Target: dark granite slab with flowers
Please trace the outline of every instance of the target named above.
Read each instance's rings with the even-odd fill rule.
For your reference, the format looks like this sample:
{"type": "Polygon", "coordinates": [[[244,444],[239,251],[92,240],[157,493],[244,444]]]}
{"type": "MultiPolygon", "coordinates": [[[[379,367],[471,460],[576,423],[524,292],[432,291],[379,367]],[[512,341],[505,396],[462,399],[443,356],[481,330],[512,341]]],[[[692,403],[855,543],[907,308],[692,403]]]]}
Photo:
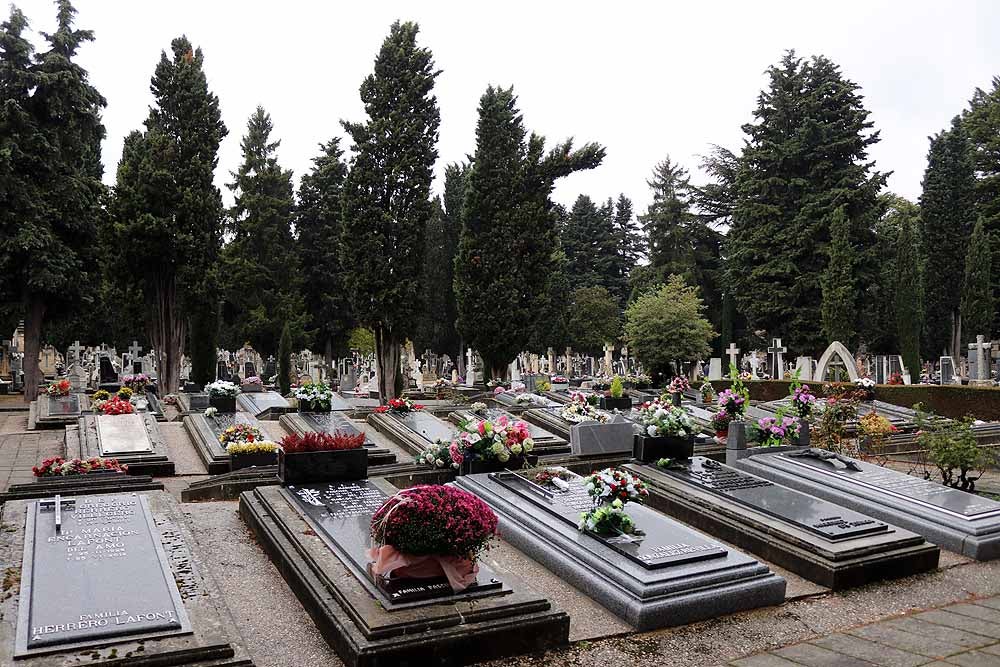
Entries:
{"type": "Polygon", "coordinates": [[[807,447],[796,450],[773,453],[764,452],[736,460],[734,466],[755,475],[903,527],[924,537],[934,543],[979,560],[1000,559],[1000,502],[939,484],[935,482],[858,460],[848,459],[850,468],[843,460],[818,458],[806,455],[807,447]]]}
{"type": "Polygon", "coordinates": [[[170,458],[166,444],[154,415],[146,412],[124,415],[85,415],[79,418],[76,429],[67,428],[65,439],[68,458],[114,458],[129,466],[129,473],[156,476],[171,476],[175,474],[175,464],[170,458]]]}
{"type": "Polygon", "coordinates": [[[229,455],[219,441],[219,437],[226,429],[236,424],[244,424],[263,430],[262,426],[256,417],[245,412],[227,413],[219,413],[207,418],[204,413],[197,413],[188,415],[183,418],[183,426],[194,444],[197,452],[204,463],[210,475],[222,474],[230,470],[229,455]]]}
{"type": "Polygon", "coordinates": [[[294,410],[288,400],[278,392],[272,391],[264,391],[260,392],[242,393],[237,395],[237,409],[250,413],[259,419],[271,420],[278,419],[281,414],[294,410]]]}
{"type": "Polygon", "coordinates": [[[541,651],[563,645],[568,641],[569,618],[511,573],[492,573],[481,565],[479,581],[485,590],[455,595],[429,580],[400,588],[379,589],[368,572],[369,527],[372,515],[396,489],[383,479],[373,479],[362,483],[311,485],[286,489],[265,485],[240,495],[240,514],[323,634],[347,665],[418,664],[454,665],[541,651]],[[441,596],[407,600],[403,599],[437,594],[441,596]]]}
{"type": "MultiPolygon", "coordinates": [[[[289,413],[281,416],[279,422],[287,431],[301,436],[308,432],[333,433],[339,431],[353,436],[363,431],[345,414],[341,412],[327,412],[325,413],[289,413]]],[[[364,446],[368,454],[368,462],[369,466],[387,465],[396,463],[397,458],[395,453],[384,447],[379,447],[367,437],[364,446]]]]}
{"type": "MultiPolygon", "coordinates": [[[[537,425],[526,421],[528,425],[530,436],[535,443],[534,454],[541,455],[548,455],[565,454],[571,452],[567,440],[537,425]]],[[[450,420],[457,424],[467,421],[487,419],[494,421],[505,415],[511,421],[520,421],[520,417],[498,408],[487,408],[476,413],[469,409],[456,410],[448,414],[450,420]]]]}
{"type": "Polygon", "coordinates": [[[624,467],[645,480],[650,492],[650,505],[824,586],[834,589],[853,587],[881,579],[905,576],[937,568],[940,550],[918,535],[862,514],[705,458],[697,456],[664,469],[652,464],[630,464],[624,467]]]}
{"type": "Polygon", "coordinates": [[[625,508],[642,534],[608,538],[579,531],[580,514],[594,505],[582,487],[582,478],[568,473],[566,489],[535,483],[528,473],[493,473],[457,477],[456,485],[479,496],[498,513],[503,538],[641,631],[683,624],[737,611],[781,603],[784,599],[785,581],[753,558],[727,547],[653,509],[629,502],[625,508]]]}
{"type": "Polygon", "coordinates": [[[425,410],[415,410],[404,413],[398,413],[390,411],[371,413],[366,420],[380,432],[414,455],[418,455],[438,440],[449,442],[459,433],[456,426],[425,410]]]}

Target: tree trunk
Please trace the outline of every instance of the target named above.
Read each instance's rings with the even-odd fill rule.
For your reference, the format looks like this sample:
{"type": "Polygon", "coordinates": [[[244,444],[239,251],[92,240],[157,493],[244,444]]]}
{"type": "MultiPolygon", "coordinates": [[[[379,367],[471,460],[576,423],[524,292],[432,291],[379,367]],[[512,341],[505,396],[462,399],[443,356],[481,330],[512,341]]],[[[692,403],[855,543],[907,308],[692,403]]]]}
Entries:
{"type": "MultiPolygon", "coordinates": [[[[324,353],[326,371],[324,379],[328,381],[332,380],[334,366],[333,357],[333,341],[331,337],[327,337],[325,344],[325,355],[324,353]]],[[[339,374],[337,380],[340,381],[339,374]]]]}
{"type": "Polygon", "coordinates": [[[176,280],[175,276],[159,278],[154,286],[153,307],[149,324],[149,335],[150,341],[157,354],[158,384],[161,395],[176,393],[179,387],[180,364],[186,333],[187,321],[179,311],[177,300],[176,280]]]}
{"type": "Polygon", "coordinates": [[[397,397],[396,386],[396,376],[399,371],[400,357],[400,341],[396,339],[392,332],[377,325],[374,329],[376,365],[378,380],[379,401],[384,405],[390,400],[397,397]]]}
{"type": "Polygon", "coordinates": [[[43,378],[39,364],[40,350],[40,340],[43,320],[46,309],[46,305],[43,299],[36,295],[28,295],[25,299],[26,312],[25,327],[25,341],[23,365],[24,375],[24,401],[29,402],[35,400],[39,392],[39,385],[43,378]]]}
{"type": "Polygon", "coordinates": [[[951,349],[949,353],[955,360],[956,364],[960,362],[962,357],[962,323],[960,315],[953,311],[951,316],[952,322],[951,349]]]}

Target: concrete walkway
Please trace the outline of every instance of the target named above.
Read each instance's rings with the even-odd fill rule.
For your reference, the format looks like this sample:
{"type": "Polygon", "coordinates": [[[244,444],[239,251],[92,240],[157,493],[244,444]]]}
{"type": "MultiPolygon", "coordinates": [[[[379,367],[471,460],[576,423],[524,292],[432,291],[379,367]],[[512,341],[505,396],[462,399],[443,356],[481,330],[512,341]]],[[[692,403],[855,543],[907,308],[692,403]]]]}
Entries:
{"type": "Polygon", "coordinates": [[[864,667],[869,666],[902,667],[958,665],[965,667],[1000,667],[1000,597],[992,597],[888,619],[730,662],[733,667],[864,667]]]}

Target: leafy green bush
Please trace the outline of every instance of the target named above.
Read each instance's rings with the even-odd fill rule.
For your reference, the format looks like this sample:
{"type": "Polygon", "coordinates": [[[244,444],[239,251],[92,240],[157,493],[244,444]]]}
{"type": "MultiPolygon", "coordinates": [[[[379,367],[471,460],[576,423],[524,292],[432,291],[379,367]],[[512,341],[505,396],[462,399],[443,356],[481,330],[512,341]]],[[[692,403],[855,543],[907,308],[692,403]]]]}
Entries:
{"type": "Polygon", "coordinates": [[[621,398],[623,394],[623,383],[620,377],[616,375],[613,379],[611,383],[610,390],[610,396],[613,398],[621,398]]]}
{"type": "Polygon", "coordinates": [[[918,439],[920,446],[928,450],[928,458],[939,470],[943,484],[970,492],[975,491],[975,483],[982,475],[984,470],[995,462],[995,455],[991,452],[979,447],[971,428],[972,421],[968,419],[944,424],[928,422],[926,413],[920,411],[918,421],[920,428],[918,439]]]}

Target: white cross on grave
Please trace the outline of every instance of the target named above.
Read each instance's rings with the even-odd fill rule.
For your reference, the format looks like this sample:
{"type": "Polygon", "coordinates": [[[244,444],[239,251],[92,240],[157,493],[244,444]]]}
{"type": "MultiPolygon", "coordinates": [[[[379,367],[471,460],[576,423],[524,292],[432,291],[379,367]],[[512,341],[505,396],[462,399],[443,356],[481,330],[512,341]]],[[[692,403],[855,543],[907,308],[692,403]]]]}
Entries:
{"type": "Polygon", "coordinates": [[[986,350],[990,349],[990,343],[986,342],[984,335],[977,335],[976,342],[968,344],[969,350],[974,352],[976,360],[975,378],[970,379],[977,383],[985,383],[988,379],[989,368],[987,362],[986,350]]]}
{"type": "Polygon", "coordinates": [[[77,339],[69,348],[68,353],[70,357],[70,361],[74,361],[78,363],[82,362],[81,354],[80,354],[83,348],[77,339]]]}
{"type": "Polygon", "coordinates": [[[768,353],[771,357],[771,380],[779,380],[783,378],[784,365],[783,360],[783,354],[787,352],[787,348],[782,346],[782,342],[780,338],[774,338],[772,341],[772,346],[768,348],[768,353]]]}
{"type": "Polygon", "coordinates": [[[141,355],[142,347],[138,345],[138,341],[134,340],[133,341],[129,348],[130,360],[133,361],[140,359],[141,355]]]}
{"type": "Polygon", "coordinates": [[[65,509],[70,510],[75,508],[75,499],[64,499],[58,494],[52,499],[38,501],[40,512],[44,512],[55,511],[55,522],[54,520],[55,532],[57,535],[61,533],[62,517],[62,511],[65,503],[65,509]]]}
{"type": "Polygon", "coordinates": [[[737,356],[740,352],[740,349],[735,346],[735,343],[731,342],[726,351],[729,357],[730,361],[730,367],[737,366],[737,356]]]}

